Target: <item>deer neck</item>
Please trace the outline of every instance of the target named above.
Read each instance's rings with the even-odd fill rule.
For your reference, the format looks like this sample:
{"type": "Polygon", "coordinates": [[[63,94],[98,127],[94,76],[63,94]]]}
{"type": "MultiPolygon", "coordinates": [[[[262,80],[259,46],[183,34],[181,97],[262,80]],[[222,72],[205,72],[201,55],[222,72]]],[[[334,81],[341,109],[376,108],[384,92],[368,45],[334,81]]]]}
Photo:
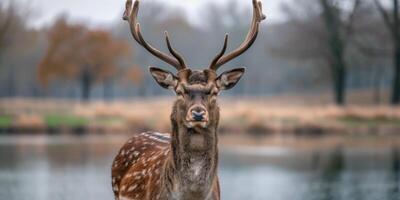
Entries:
{"type": "Polygon", "coordinates": [[[167,188],[169,188],[171,199],[190,199],[194,200],[201,199],[208,199],[211,193],[213,184],[217,175],[218,155],[218,149],[217,144],[218,140],[217,135],[217,126],[212,126],[208,128],[194,128],[190,129],[173,122],[173,131],[171,143],[171,153],[165,170],[167,188]]]}

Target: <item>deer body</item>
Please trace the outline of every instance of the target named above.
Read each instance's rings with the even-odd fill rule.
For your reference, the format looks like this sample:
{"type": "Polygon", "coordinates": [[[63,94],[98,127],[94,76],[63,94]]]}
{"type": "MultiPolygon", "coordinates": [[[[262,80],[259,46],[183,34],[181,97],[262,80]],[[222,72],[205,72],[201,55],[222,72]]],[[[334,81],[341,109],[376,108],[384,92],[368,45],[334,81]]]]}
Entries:
{"type": "Polygon", "coordinates": [[[178,143],[178,139],[174,138],[177,133],[171,135],[152,132],[147,132],[135,136],[128,141],[122,148],[114,160],[112,174],[112,181],[113,189],[116,199],[123,200],[155,200],[159,199],[166,200],[181,200],[185,199],[196,200],[219,200],[220,194],[217,173],[217,163],[218,158],[216,141],[211,149],[200,152],[184,152],[178,149],[173,148],[171,144],[178,143]]]}
{"type": "Polygon", "coordinates": [[[261,1],[253,0],[253,18],[250,29],[244,42],[235,50],[228,54],[224,55],[227,48],[228,34],[225,38],[223,48],[219,54],[214,58],[208,69],[200,71],[195,71],[188,68],[183,58],[171,45],[168,34],[166,32],[166,40],[168,48],[172,56],[159,51],[144,40],[137,18],[139,6],[138,0],[132,5],[132,0],[127,0],[124,18],[129,22],[133,38],[142,46],[152,54],[178,69],[177,74],[150,66],[150,73],[160,86],[174,91],[177,97],[170,116],[172,130],[172,134],[163,134],[155,132],[148,132],[136,135],[123,146],[114,160],[112,167],[112,186],[116,200],[220,200],[219,180],[217,175],[218,163],[218,140],[219,108],[217,102],[217,97],[220,91],[233,88],[244,74],[245,68],[239,68],[227,71],[218,76],[217,71],[219,67],[245,52],[254,42],[258,33],[259,23],[266,18],[262,13],[261,1]]]}

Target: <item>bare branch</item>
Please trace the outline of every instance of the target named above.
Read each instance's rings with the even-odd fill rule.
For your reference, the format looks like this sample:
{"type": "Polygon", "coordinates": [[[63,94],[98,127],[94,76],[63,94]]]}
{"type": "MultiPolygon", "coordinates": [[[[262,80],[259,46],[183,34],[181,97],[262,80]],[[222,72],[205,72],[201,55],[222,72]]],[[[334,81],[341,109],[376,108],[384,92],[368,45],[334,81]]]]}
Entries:
{"type": "Polygon", "coordinates": [[[9,30],[12,24],[14,15],[14,8],[12,4],[5,10],[5,14],[4,21],[1,25],[0,23],[0,46],[3,45],[3,44],[5,37],[9,30]]]}
{"type": "Polygon", "coordinates": [[[386,56],[390,56],[390,54],[391,50],[389,49],[375,47],[371,45],[367,45],[365,44],[369,44],[372,42],[364,41],[360,41],[360,39],[355,39],[353,42],[354,45],[356,49],[357,49],[362,53],[368,56],[377,57],[386,56]]]}
{"type": "Polygon", "coordinates": [[[352,36],[354,27],[354,23],[358,9],[359,8],[361,4],[361,0],[355,0],[352,10],[350,14],[348,22],[345,29],[345,35],[344,37],[346,42],[351,36],[352,36]]]}
{"type": "Polygon", "coordinates": [[[390,17],[390,16],[388,12],[383,6],[379,0],[374,0],[375,4],[377,7],[387,27],[388,27],[393,33],[395,28],[391,18],[390,17]]]}

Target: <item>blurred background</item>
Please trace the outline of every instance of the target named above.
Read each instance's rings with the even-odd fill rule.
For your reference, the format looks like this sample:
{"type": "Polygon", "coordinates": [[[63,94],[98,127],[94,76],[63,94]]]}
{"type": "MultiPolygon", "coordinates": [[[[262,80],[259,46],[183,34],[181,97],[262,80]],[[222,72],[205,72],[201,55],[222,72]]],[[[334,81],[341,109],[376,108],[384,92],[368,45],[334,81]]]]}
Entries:
{"type": "MultiPolygon", "coordinates": [[[[221,71],[243,66],[247,67],[246,75],[235,89],[220,95],[221,116],[220,131],[220,168],[222,199],[237,200],[284,200],[303,199],[318,200],[357,199],[368,200],[377,199],[400,200],[400,20],[398,0],[275,0],[262,2],[267,19],[263,22],[257,41],[248,52],[223,67],[221,71]]],[[[161,89],[148,74],[148,66],[156,66],[173,71],[171,67],[155,58],[134,42],[127,23],[121,19],[125,6],[125,1],[99,0],[95,1],[83,0],[54,1],[48,0],[1,0],[0,5],[0,199],[20,200],[29,199],[47,200],[70,199],[113,199],[111,187],[111,163],[114,155],[130,136],[148,130],[170,132],[169,116],[174,98],[172,92],[161,89]]],[[[146,40],[158,48],[167,51],[163,31],[168,29],[174,45],[185,57],[193,69],[204,69],[221,48],[225,32],[230,34],[229,51],[234,49],[243,41],[248,30],[252,14],[251,0],[142,0],[139,17],[146,40]]]]}

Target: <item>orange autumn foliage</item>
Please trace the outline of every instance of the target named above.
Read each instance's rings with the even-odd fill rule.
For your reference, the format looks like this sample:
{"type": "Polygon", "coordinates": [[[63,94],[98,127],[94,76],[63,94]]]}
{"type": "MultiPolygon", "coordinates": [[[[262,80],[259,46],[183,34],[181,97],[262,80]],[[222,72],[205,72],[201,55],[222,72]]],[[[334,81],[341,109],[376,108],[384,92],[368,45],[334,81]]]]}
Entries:
{"type": "Polygon", "coordinates": [[[55,22],[48,32],[48,47],[47,52],[39,64],[38,76],[41,83],[45,86],[53,79],[78,79],[84,71],[89,72],[94,82],[95,81],[100,82],[114,74],[116,70],[117,61],[128,54],[130,50],[129,46],[122,41],[114,39],[109,32],[101,30],[90,30],[83,25],[79,24],[68,24],[65,19],[61,18],[55,22]]]}

